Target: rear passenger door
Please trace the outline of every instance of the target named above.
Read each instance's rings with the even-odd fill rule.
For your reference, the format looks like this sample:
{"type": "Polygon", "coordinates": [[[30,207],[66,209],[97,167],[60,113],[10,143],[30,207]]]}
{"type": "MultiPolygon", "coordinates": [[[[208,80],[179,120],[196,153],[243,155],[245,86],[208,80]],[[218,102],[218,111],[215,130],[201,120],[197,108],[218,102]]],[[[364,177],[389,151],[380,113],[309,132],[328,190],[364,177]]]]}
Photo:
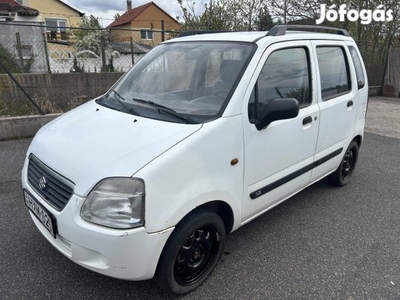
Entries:
{"type": "Polygon", "coordinates": [[[316,81],[318,88],[318,105],[320,109],[320,126],[316,148],[315,160],[318,166],[313,170],[312,179],[314,181],[328,174],[337,168],[345,151],[353,137],[356,115],[356,110],[355,99],[357,88],[357,84],[352,82],[354,75],[354,67],[351,63],[349,50],[346,44],[340,41],[312,41],[314,56],[316,60],[317,71],[316,81]]]}

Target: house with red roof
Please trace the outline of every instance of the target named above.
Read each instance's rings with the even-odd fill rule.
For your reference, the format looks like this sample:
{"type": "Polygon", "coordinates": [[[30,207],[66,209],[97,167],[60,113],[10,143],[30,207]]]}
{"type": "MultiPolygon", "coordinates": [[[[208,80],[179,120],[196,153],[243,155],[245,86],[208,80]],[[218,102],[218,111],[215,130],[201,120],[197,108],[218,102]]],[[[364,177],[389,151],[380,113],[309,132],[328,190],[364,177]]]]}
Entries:
{"type": "Polygon", "coordinates": [[[169,32],[180,30],[180,23],[161,8],[155,2],[149,2],[143,5],[133,8],[132,8],[132,0],[127,0],[127,11],[107,27],[110,31],[111,40],[124,42],[132,41],[135,43],[148,45],[150,46],[154,46],[165,40],[170,38],[169,32]]]}
{"type": "Polygon", "coordinates": [[[33,8],[25,6],[14,0],[0,0],[0,21],[7,21],[30,22],[40,22],[39,16],[40,12],[33,8]]]}

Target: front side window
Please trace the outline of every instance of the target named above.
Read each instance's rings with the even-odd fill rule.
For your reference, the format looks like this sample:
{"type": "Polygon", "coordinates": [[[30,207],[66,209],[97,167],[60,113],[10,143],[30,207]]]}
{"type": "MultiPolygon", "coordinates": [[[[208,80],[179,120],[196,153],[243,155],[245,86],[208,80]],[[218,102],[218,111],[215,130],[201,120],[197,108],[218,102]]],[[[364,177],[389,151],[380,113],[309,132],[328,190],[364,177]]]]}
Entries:
{"type": "MultiPolygon", "coordinates": [[[[240,79],[242,72],[253,54],[256,46],[250,43],[230,42],[180,42],[159,45],[151,51],[134,66],[115,87],[119,100],[123,99],[123,103],[134,108],[137,113],[143,116],[140,110],[152,108],[148,102],[151,102],[155,111],[154,118],[165,118],[166,114],[159,114],[155,107],[161,105],[175,112],[172,113],[188,116],[198,122],[202,122],[214,119],[221,114],[236,86],[240,79]]],[[[111,108],[127,111],[116,102],[115,93],[110,93],[108,97],[99,102],[111,108]]]]}
{"type": "Polygon", "coordinates": [[[309,60],[306,48],[289,48],[275,51],[271,54],[266,61],[262,69],[252,93],[249,105],[249,116],[250,122],[254,123],[261,115],[269,102],[275,99],[288,98],[295,98],[299,103],[300,108],[307,106],[312,102],[311,91],[311,80],[309,68],[309,60]]]}
{"type": "Polygon", "coordinates": [[[325,101],[349,92],[351,88],[350,78],[349,75],[347,62],[344,50],[341,46],[322,46],[317,48],[317,55],[320,74],[321,88],[321,92],[322,100],[325,101]]]}

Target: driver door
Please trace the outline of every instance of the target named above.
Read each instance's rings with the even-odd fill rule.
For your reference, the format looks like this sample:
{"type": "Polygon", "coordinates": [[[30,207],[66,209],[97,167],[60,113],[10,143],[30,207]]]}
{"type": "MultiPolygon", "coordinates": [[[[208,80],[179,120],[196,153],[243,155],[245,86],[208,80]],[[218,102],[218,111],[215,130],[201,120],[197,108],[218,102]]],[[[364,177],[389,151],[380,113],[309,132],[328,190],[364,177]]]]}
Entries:
{"type": "Polygon", "coordinates": [[[245,192],[242,211],[242,224],[247,222],[284,200],[309,184],[317,140],[319,124],[319,111],[316,99],[316,92],[315,83],[312,79],[315,75],[314,61],[310,59],[312,53],[310,41],[300,41],[298,42],[282,43],[271,45],[265,52],[257,68],[251,84],[246,94],[248,98],[243,108],[244,121],[245,157],[245,174],[244,178],[245,192]],[[298,99],[300,110],[296,118],[272,122],[267,128],[258,131],[254,124],[260,116],[263,109],[272,99],[293,98],[298,99]]]}

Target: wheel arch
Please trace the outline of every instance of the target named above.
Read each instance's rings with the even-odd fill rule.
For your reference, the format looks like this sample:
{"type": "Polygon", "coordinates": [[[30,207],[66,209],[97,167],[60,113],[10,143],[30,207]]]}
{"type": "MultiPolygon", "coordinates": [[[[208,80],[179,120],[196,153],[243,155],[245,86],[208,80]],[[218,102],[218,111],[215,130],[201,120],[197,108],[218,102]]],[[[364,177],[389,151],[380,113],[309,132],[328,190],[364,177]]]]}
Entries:
{"type": "Polygon", "coordinates": [[[189,213],[191,213],[201,209],[211,211],[217,214],[222,220],[225,226],[226,232],[226,234],[230,233],[232,230],[234,222],[234,216],[233,211],[230,205],[223,201],[217,200],[218,201],[214,201],[208,202],[202,205],[197,207],[189,213]]]}
{"type": "Polygon", "coordinates": [[[356,135],[358,136],[354,137],[353,141],[355,141],[358,145],[359,149],[361,147],[362,141],[362,136],[360,135],[356,135]]]}

